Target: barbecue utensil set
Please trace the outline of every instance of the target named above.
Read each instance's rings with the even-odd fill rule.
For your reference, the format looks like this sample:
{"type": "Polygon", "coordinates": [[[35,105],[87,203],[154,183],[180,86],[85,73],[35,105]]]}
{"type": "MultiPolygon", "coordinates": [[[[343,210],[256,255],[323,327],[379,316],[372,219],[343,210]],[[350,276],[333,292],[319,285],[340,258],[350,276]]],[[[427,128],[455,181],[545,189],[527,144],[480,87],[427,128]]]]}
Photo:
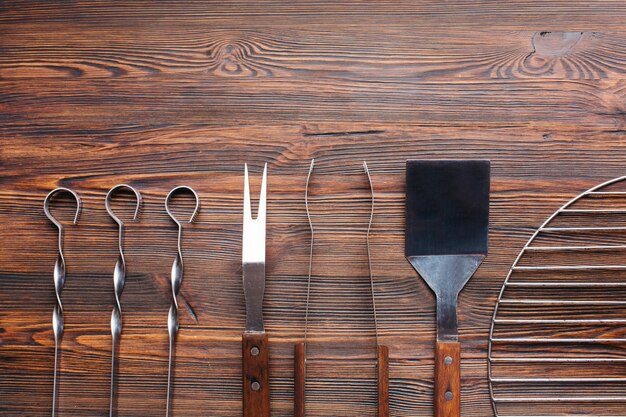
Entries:
{"type": "MultiPolygon", "coordinates": [[[[458,294],[487,254],[490,166],[488,161],[465,161],[437,160],[433,161],[406,161],[406,227],[405,252],[407,259],[437,296],[437,340],[435,360],[435,417],[460,417],[460,347],[458,336],[456,307],[458,294]]],[[[245,329],[242,336],[243,404],[244,417],[270,417],[269,385],[269,342],[264,327],[262,310],[265,285],[265,259],[267,168],[265,164],[256,218],[252,217],[248,168],[245,164],[242,251],[242,273],[246,312],[245,329]]],[[[135,220],[140,212],[141,194],[130,185],[120,184],[110,189],[105,200],[106,211],[118,225],[118,257],[113,274],[115,302],[111,318],[112,352],[111,359],[110,416],[116,415],[115,395],[116,361],[122,327],[122,313],[121,296],[124,286],[126,267],[123,250],[124,242],[124,224],[111,208],[111,196],[124,188],[136,196],[135,220]]],[[[199,210],[199,197],[191,187],[181,186],[173,189],[165,199],[165,209],[178,228],[177,252],[171,271],[171,306],[167,317],[169,341],[166,417],[170,415],[170,407],[175,344],[178,327],[178,294],[182,285],[183,263],[181,244],[182,224],[171,212],[169,206],[171,196],[178,192],[190,192],[196,198],[196,206],[188,222],[193,221],[199,210]]],[[[49,202],[54,195],[64,192],[70,193],[78,203],[74,223],[80,211],[80,197],[68,188],[57,188],[48,194],[44,203],[44,212],[59,230],[59,252],[54,274],[56,302],[53,312],[53,324],[55,340],[55,362],[53,396],[53,417],[57,406],[57,363],[59,346],[63,331],[63,314],[61,294],[65,278],[65,265],[62,249],[63,226],[49,213],[49,202]]],[[[374,191],[369,169],[364,161],[363,167],[371,192],[371,209],[366,237],[367,254],[376,334],[378,392],[378,417],[389,417],[389,348],[378,343],[378,330],[370,248],[370,233],[374,212],[374,191]]],[[[294,353],[294,417],[305,417],[306,363],[308,312],[314,244],[313,227],[308,205],[308,188],[314,165],[311,161],[305,192],[305,201],[311,234],[304,341],[295,345],[294,353]]]]}

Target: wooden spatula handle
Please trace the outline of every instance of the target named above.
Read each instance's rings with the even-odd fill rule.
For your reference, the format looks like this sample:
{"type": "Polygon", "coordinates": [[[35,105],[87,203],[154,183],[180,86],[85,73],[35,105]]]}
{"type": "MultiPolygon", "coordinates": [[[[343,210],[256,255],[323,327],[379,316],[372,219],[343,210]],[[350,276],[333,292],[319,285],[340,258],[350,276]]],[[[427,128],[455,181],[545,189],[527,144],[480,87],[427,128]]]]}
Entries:
{"type": "Polygon", "coordinates": [[[270,417],[269,362],[269,347],[267,333],[243,333],[243,405],[244,417],[270,417]]]}
{"type": "Polygon", "coordinates": [[[436,345],[435,360],[435,417],[460,417],[460,342],[446,342],[438,341],[436,345]]]}
{"type": "Polygon", "coordinates": [[[305,417],[305,382],[306,378],[305,355],[305,346],[302,341],[294,346],[294,417],[305,417]]]}
{"type": "Polygon", "coordinates": [[[378,417],[389,417],[389,350],[387,346],[379,345],[378,348],[378,362],[377,366],[378,386],[378,417]]]}

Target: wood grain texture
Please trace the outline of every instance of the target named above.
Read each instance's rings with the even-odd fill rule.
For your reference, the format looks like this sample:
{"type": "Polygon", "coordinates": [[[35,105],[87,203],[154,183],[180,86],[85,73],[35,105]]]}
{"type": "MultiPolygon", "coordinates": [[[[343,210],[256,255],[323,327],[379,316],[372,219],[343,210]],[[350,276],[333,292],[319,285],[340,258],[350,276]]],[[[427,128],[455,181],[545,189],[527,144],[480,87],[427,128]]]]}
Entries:
{"type": "MultiPolygon", "coordinates": [[[[56,231],[42,212],[43,197],[56,186],[68,186],[80,193],[85,205],[78,225],[66,227],[67,282],[63,293],[65,328],[61,357],[59,416],[107,416],[109,395],[110,329],[117,230],[104,209],[104,195],[114,185],[127,181],[145,196],[141,220],[129,223],[126,232],[127,279],[122,300],[124,315],[118,382],[119,416],[153,416],[165,411],[167,367],[167,314],[170,302],[169,274],[176,252],[176,228],[162,206],[167,192],[177,185],[193,186],[203,201],[196,223],[184,226],[185,279],[179,297],[181,312],[174,380],[173,416],[242,416],[242,342],[245,314],[241,276],[241,226],[244,161],[257,170],[269,161],[265,321],[270,340],[271,415],[293,416],[293,345],[302,341],[310,237],[303,197],[310,158],[316,159],[310,202],[316,234],[307,353],[307,416],[375,416],[377,412],[377,358],[365,243],[370,190],[361,165],[367,159],[377,199],[371,239],[380,343],[389,347],[389,400],[391,417],[433,416],[435,321],[435,299],[404,258],[404,161],[411,158],[492,159],[492,196],[489,256],[461,294],[459,310],[460,338],[463,347],[461,402],[464,417],[493,416],[487,380],[487,341],[495,301],[510,265],[534,229],[564,201],[604,180],[623,175],[626,158],[626,4],[622,1],[401,1],[372,2],[192,1],[165,2],[1,2],[0,7],[0,221],[4,229],[0,239],[0,413],[4,416],[48,416],[51,408],[53,343],[51,320],[54,297],[52,274],[56,253],[56,231]]],[[[538,306],[537,317],[558,319],[566,316],[624,318],[623,304],[608,309],[589,306],[538,306]]],[[[69,224],[73,205],[60,198],[53,212],[69,224]]],[[[609,344],[592,347],[597,352],[624,358],[623,347],[609,344]]],[[[502,305],[498,313],[512,318],[521,311],[519,304],[502,305]]],[[[531,355],[547,347],[543,344],[507,352],[511,355],[531,355]]],[[[597,334],[602,328],[579,326],[580,334],[597,334]]],[[[620,275],[601,273],[606,282],[623,282],[620,275]]],[[[592,241],[603,235],[590,233],[577,238],[592,241]]],[[[192,201],[179,199],[181,209],[190,210],[192,201]]],[[[575,357],[580,346],[563,353],[575,357]]],[[[553,323],[544,332],[560,332],[553,323]]],[[[527,281],[544,279],[528,273],[527,281]]]]}
{"type": "Polygon", "coordinates": [[[270,417],[270,394],[271,388],[269,384],[270,361],[269,356],[269,352],[270,348],[267,333],[261,333],[245,332],[242,337],[242,354],[243,382],[242,386],[243,394],[243,413],[244,417],[270,417]]]}
{"type": "Polygon", "coordinates": [[[294,345],[294,386],[293,390],[294,400],[294,409],[293,413],[294,417],[305,417],[306,407],[306,359],[305,342],[299,342],[294,345]]]}
{"type": "Polygon", "coordinates": [[[461,378],[460,372],[461,368],[461,345],[459,342],[437,341],[435,349],[434,404],[435,410],[434,417],[461,417],[461,410],[460,406],[461,402],[460,394],[461,390],[460,382],[461,378]]]}
{"type": "Polygon", "coordinates": [[[379,345],[377,347],[378,354],[377,361],[377,375],[378,393],[377,402],[378,412],[377,417],[389,417],[389,349],[387,346],[379,345]]]}

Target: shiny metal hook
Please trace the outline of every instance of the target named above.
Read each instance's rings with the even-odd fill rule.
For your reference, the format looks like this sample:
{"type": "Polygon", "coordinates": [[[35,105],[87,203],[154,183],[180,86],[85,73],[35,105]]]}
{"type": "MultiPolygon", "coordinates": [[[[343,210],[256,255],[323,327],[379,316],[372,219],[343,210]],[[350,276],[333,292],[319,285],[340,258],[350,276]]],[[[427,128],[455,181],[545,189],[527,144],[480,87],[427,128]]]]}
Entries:
{"type": "Polygon", "coordinates": [[[139,213],[142,200],[140,193],[130,185],[124,184],[120,184],[110,189],[105,198],[105,206],[108,213],[118,225],[119,230],[118,237],[118,245],[119,255],[115,267],[113,277],[114,284],[115,302],[112,312],[111,321],[112,346],[110,400],[110,405],[109,416],[113,417],[115,409],[114,405],[115,393],[115,382],[116,354],[122,329],[122,322],[121,297],[125,283],[126,267],[123,251],[124,225],[123,221],[112,211],[110,203],[113,195],[119,190],[124,188],[128,189],[135,194],[137,202],[133,220],[137,219],[139,213]]]}
{"type": "Polygon", "coordinates": [[[61,294],[64,286],[66,275],[66,269],[63,251],[63,238],[64,226],[49,212],[49,206],[50,202],[54,196],[60,193],[68,193],[72,195],[76,201],[77,206],[73,224],[76,224],[81,210],[81,200],[77,193],[65,187],[59,187],[49,192],[44,200],[44,212],[47,217],[58,229],[58,254],[55,265],[54,272],[54,277],[55,293],[56,297],[52,321],[55,341],[54,360],[52,415],[54,417],[56,412],[57,400],[58,353],[60,341],[61,341],[64,329],[64,325],[63,308],[61,300],[61,294]]]}
{"type": "Polygon", "coordinates": [[[182,247],[181,243],[183,226],[181,222],[174,216],[169,207],[171,198],[174,194],[182,192],[189,192],[194,195],[196,202],[194,210],[187,223],[192,223],[195,219],[199,211],[200,205],[200,199],[197,193],[190,186],[178,186],[171,190],[168,194],[165,200],[165,208],[167,213],[175,224],[178,226],[177,254],[172,267],[171,276],[172,303],[169,310],[168,317],[169,350],[168,361],[167,393],[166,402],[166,417],[169,417],[170,411],[172,376],[172,367],[176,336],[179,329],[179,307],[177,299],[182,284],[183,276],[183,268],[182,247]]]}

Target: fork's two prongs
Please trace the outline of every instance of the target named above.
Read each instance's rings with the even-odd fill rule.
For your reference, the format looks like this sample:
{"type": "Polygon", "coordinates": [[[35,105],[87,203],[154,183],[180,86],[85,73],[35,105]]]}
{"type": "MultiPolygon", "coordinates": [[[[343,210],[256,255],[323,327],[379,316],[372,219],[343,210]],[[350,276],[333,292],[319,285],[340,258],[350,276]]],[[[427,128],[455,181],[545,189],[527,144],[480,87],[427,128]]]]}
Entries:
{"type": "Polygon", "coordinates": [[[243,218],[243,236],[242,263],[250,263],[265,262],[266,213],[267,175],[267,162],[264,168],[261,188],[257,212],[257,216],[253,219],[252,215],[248,169],[247,163],[245,166],[244,197],[243,218]]]}

